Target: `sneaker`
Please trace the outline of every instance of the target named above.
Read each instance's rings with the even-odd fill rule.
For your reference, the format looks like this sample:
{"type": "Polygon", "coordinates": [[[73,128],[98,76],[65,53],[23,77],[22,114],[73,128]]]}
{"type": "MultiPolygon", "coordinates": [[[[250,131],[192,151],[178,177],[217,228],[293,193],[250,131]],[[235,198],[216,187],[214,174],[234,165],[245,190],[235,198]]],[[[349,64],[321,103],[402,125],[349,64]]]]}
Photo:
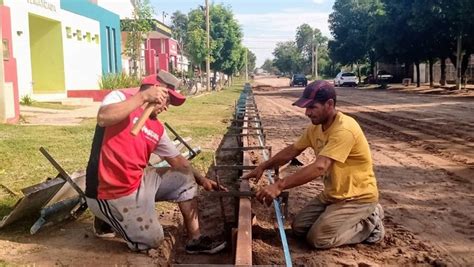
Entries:
{"type": "Polygon", "coordinates": [[[103,238],[111,238],[115,237],[115,233],[113,229],[109,224],[102,220],[94,216],[93,231],[96,237],[103,238]]]}
{"type": "Polygon", "coordinates": [[[384,211],[381,205],[379,204],[377,204],[375,208],[374,214],[380,218],[380,219],[384,219],[384,211]]]}
{"type": "Polygon", "coordinates": [[[189,241],[185,248],[187,253],[190,254],[196,254],[200,253],[213,254],[217,253],[224,249],[226,245],[226,241],[213,241],[210,237],[206,236],[201,236],[200,238],[189,241]]]}
{"type": "Polygon", "coordinates": [[[365,241],[365,242],[370,243],[375,243],[379,242],[383,239],[385,235],[385,231],[382,219],[384,218],[384,212],[380,204],[377,204],[377,205],[374,212],[373,212],[369,218],[375,225],[374,229],[369,236],[365,241]]]}

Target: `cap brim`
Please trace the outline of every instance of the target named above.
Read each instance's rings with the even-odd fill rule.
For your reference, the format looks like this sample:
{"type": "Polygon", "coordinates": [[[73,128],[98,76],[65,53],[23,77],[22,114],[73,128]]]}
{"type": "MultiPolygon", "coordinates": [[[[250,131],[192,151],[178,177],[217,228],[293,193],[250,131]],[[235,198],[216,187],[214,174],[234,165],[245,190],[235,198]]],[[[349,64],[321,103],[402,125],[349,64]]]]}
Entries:
{"type": "Polygon", "coordinates": [[[301,98],[299,99],[291,105],[299,106],[298,107],[302,108],[306,108],[310,106],[313,102],[314,101],[313,99],[301,98]]]}
{"type": "Polygon", "coordinates": [[[168,91],[170,98],[170,104],[174,106],[178,106],[182,105],[185,102],[186,98],[185,96],[181,94],[174,90],[170,89],[168,89],[168,91]]]}

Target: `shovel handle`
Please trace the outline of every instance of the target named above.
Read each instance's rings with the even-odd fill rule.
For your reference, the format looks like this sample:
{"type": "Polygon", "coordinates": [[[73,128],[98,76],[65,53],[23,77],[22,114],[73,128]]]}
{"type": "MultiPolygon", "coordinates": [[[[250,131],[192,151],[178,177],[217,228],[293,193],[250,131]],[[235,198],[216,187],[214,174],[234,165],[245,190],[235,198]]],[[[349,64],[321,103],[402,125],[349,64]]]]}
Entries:
{"type": "Polygon", "coordinates": [[[138,120],[134,125],[131,131],[131,133],[133,136],[137,136],[139,132],[140,132],[146,121],[149,117],[153,110],[155,106],[155,103],[149,103],[142,114],[138,120]]]}

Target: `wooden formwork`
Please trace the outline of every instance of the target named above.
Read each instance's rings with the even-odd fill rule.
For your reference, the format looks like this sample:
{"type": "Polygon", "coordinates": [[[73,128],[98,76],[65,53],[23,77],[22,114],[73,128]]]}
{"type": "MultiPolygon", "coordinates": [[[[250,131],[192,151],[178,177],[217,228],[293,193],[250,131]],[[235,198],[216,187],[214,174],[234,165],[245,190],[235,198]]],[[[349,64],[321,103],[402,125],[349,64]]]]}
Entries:
{"type": "MultiPolygon", "coordinates": [[[[242,95],[236,105],[234,122],[241,123],[241,126],[234,126],[229,128],[241,130],[240,137],[241,142],[240,147],[227,148],[230,150],[237,149],[242,152],[242,166],[251,166],[251,158],[250,151],[255,150],[261,150],[264,161],[271,157],[271,147],[265,146],[265,138],[260,117],[250,85],[246,84],[242,95]],[[257,146],[248,141],[251,137],[259,139],[257,146]]],[[[248,197],[240,197],[238,206],[239,210],[238,217],[238,225],[236,241],[235,258],[235,265],[240,265],[249,266],[253,264],[252,259],[252,222],[251,199],[248,197]]],[[[286,210],[288,196],[287,192],[283,194],[278,198],[273,200],[278,228],[284,253],[286,266],[293,266],[284,228],[282,204],[286,210]],[[286,201],[284,196],[286,194],[286,201]]],[[[240,185],[240,190],[245,192],[250,191],[249,180],[241,180],[240,185]]],[[[278,174],[278,169],[274,173],[266,169],[265,174],[270,183],[274,183],[273,175],[278,174]]],[[[252,168],[242,168],[242,174],[244,175],[249,172],[252,168]]]]}
{"type": "MultiPolygon", "coordinates": [[[[236,242],[235,261],[235,265],[242,265],[247,266],[252,265],[252,243],[251,202],[251,198],[240,198],[239,203],[238,224],[238,228],[236,242]]],[[[236,119],[242,119],[242,127],[241,132],[244,136],[242,139],[242,147],[249,147],[248,139],[246,135],[249,134],[249,118],[245,111],[243,112],[243,116],[238,116],[241,110],[239,105],[236,106],[236,119]]],[[[247,166],[251,165],[250,154],[243,150],[243,156],[242,165],[247,166]]],[[[253,96],[247,96],[242,106],[245,107],[255,106],[253,96]]],[[[240,184],[240,191],[250,191],[250,186],[248,180],[242,180],[240,184]]],[[[248,170],[243,170],[243,175],[250,171],[248,170]]]]}

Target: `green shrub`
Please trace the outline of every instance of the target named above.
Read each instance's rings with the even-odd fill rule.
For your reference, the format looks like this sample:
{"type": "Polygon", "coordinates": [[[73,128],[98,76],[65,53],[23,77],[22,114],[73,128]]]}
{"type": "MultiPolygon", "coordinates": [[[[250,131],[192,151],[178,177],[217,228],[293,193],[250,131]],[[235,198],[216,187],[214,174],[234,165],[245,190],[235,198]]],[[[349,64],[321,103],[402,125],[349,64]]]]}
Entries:
{"type": "Polygon", "coordinates": [[[27,95],[22,96],[20,102],[20,104],[30,106],[36,101],[32,99],[30,95],[27,94],[27,95]]]}
{"type": "Polygon", "coordinates": [[[111,74],[107,74],[103,75],[99,81],[99,85],[100,89],[111,90],[116,89],[127,88],[138,87],[140,84],[140,80],[137,78],[133,76],[129,75],[125,73],[109,73],[111,74]]]}

